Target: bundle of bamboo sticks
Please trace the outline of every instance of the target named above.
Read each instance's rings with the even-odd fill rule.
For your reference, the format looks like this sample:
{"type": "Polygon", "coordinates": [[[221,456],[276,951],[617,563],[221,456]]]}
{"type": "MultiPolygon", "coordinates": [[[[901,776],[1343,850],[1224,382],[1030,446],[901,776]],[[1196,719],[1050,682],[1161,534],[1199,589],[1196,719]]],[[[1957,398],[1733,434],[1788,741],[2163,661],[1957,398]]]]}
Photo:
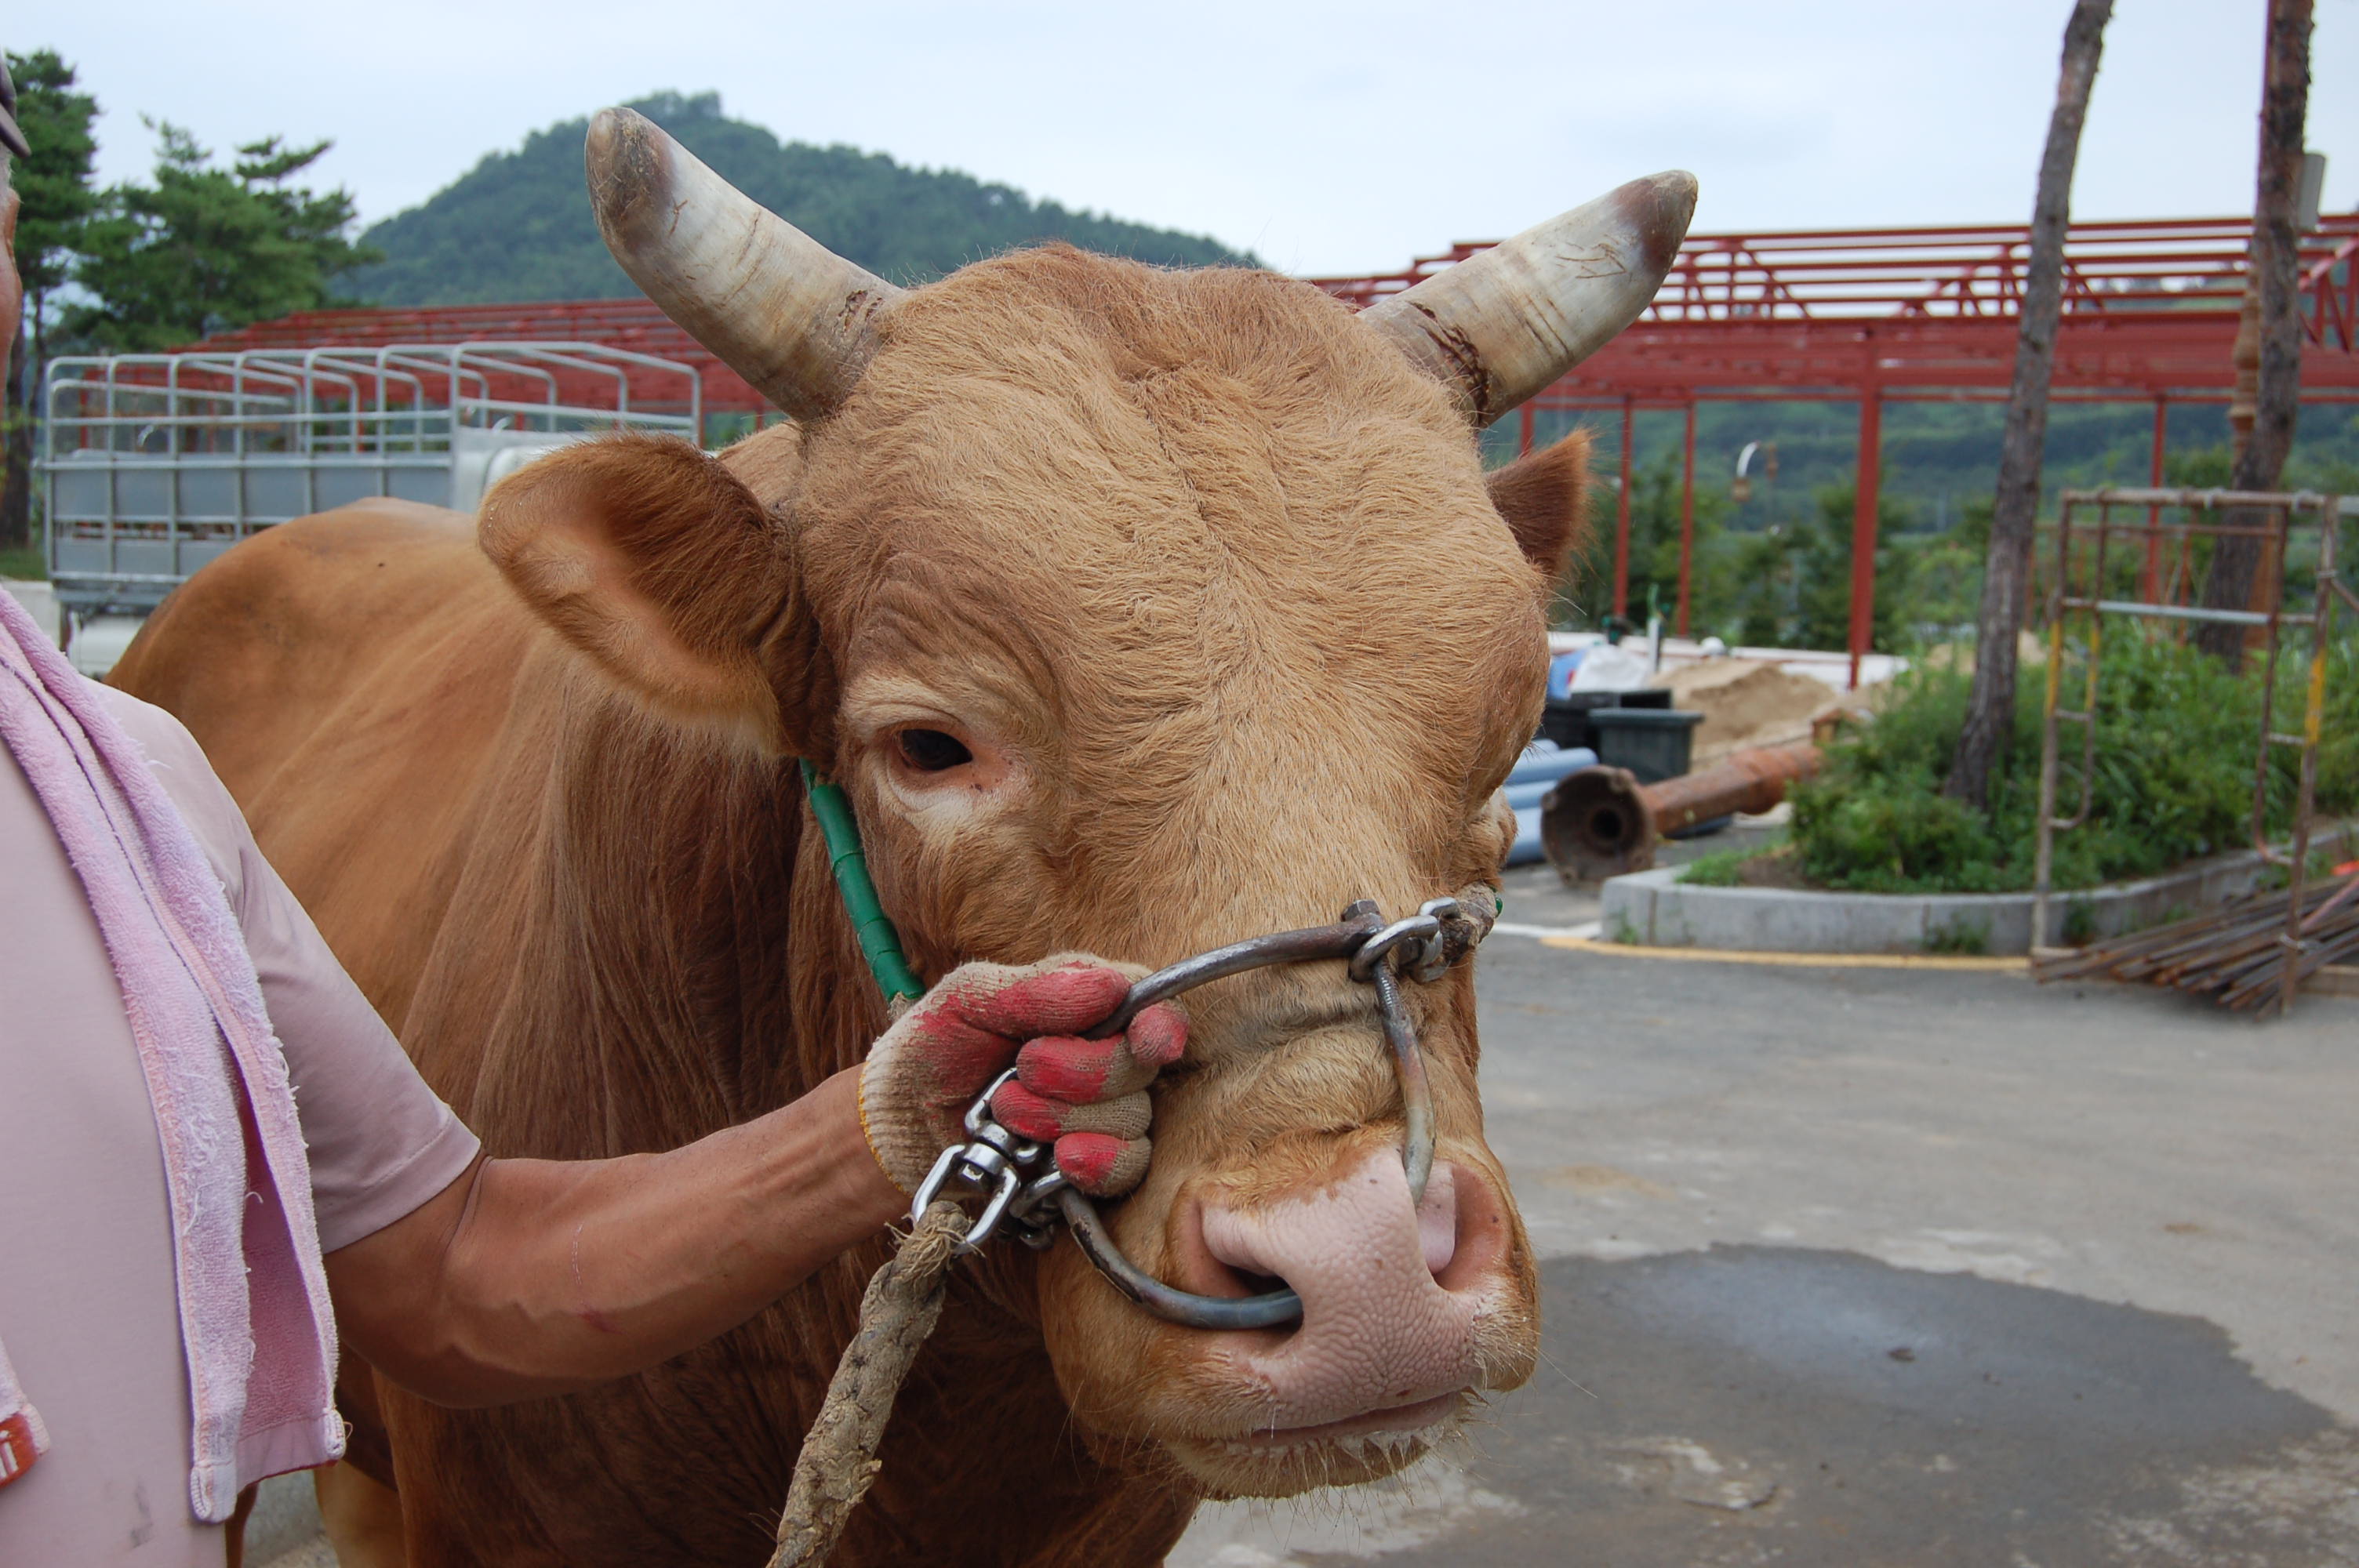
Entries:
{"type": "Polygon", "coordinates": [[[2359,954],[2359,860],[2338,868],[2331,877],[2306,889],[2299,923],[2288,922],[2290,899],[2287,891],[2250,895],[2197,915],[2066,952],[2036,957],[2031,971],[2039,981],[2103,978],[2164,985],[2197,994],[2212,994],[2223,1005],[2267,1016],[2286,1006],[2288,971],[2296,987],[2322,968],[2359,954]]]}

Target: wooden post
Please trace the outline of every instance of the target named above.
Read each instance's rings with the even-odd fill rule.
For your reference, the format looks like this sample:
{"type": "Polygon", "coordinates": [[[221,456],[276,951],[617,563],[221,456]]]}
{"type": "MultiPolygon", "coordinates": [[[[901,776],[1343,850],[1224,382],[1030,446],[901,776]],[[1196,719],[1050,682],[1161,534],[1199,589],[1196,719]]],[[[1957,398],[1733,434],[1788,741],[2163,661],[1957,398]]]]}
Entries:
{"type": "Polygon", "coordinates": [[[1697,404],[1690,398],[1685,409],[1681,513],[1675,634],[1683,638],[1689,635],[1691,588],[1695,486],[1695,449],[1697,416],[1697,404]]]}
{"type": "Polygon", "coordinates": [[[1614,577],[1613,614],[1627,622],[1631,533],[1631,490],[1634,481],[1634,449],[1635,397],[1625,395],[1624,402],[1620,453],[1614,577]]]}
{"type": "Polygon", "coordinates": [[[1849,640],[1851,689],[1859,687],[1862,656],[1868,651],[1872,637],[1880,485],[1880,390],[1871,382],[1861,388],[1859,441],[1854,526],[1849,640]]]}

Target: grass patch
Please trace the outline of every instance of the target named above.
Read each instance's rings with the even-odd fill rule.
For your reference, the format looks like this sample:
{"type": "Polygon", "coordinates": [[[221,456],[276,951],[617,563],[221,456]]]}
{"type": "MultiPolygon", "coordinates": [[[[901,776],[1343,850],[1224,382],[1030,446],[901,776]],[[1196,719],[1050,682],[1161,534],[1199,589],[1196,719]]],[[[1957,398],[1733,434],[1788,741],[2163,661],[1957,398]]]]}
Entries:
{"type": "MultiPolygon", "coordinates": [[[[2032,884],[2043,668],[2026,669],[2010,746],[1995,777],[1988,816],[1939,794],[1967,708],[1968,677],[1950,671],[1911,670],[1878,719],[1831,744],[1820,775],[1792,786],[1793,841],[1809,881],[1822,888],[1878,892],[2022,891],[2032,884]]],[[[2054,885],[2068,890],[2157,873],[2199,857],[2241,847],[2246,840],[2261,694],[2257,658],[2239,676],[2189,647],[2108,624],[2088,823],[2056,836],[2054,885]]],[[[2359,806],[2359,639],[2346,638],[2330,651],[2324,739],[2318,756],[2317,809],[2343,813],[2359,806]]],[[[2279,747],[2272,757],[2267,822],[2274,834],[2288,827],[2295,784],[2293,752],[2279,747]]],[[[2281,667],[2276,728],[2299,726],[2307,659],[2287,659],[2281,667]]],[[[2064,728],[2059,809],[2072,812],[2081,792],[2077,735],[2064,728]]],[[[2065,706],[2078,706],[2082,674],[2068,651],[2065,706]]]]}
{"type": "Polygon", "coordinates": [[[1676,881],[1684,884],[1712,887],[1733,887],[1744,885],[1743,868],[1747,861],[1765,852],[1760,847],[1716,851],[1701,857],[1683,866],[1676,881]]]}
{"type": "Polygon", "coordinates": [[[47,580],[46,553],[38,544],[29,546],[0,548],[0,579],[47,580]]]}
{"type": "Polygon", "coordinates": [[[1962,915],[1930,931],[1923,948],[1929,954],[1960,956],[1985,956],[1989,950],[1990,922],[1986,919],[1979,920],[1962,915]]]}
{"type": "Polygon", "coordinates": [[[1711,887],[1802,890],[1810,888],[1792,843],[1781,834],[1767,843],[1714,852],[1681,865],[1675,880],[1683,884],[1711,887]]]}

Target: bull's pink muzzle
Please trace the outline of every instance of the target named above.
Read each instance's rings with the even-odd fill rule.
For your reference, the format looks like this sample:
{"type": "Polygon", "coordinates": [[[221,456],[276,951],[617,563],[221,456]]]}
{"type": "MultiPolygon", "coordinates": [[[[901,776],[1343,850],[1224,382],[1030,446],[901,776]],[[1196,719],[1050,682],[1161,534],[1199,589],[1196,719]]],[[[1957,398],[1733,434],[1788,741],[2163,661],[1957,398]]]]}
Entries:
{"type": "Polygon", "coordinates": [[[1301,1297],[1303,1319],[1291,1332],[1252,1334],[1223,1350],[1235,1369],[1264,1391],[1267,1403],[1256,1430],[1277,1435],[1382,1411],[1441,1401],[1424,1420],[1448,1413],[1452,1396],[1478,1383],[1478,1325],[1510,1287],[1503,1270],[1510,1230],[1497,1195],[1483,1177],[1437,1162],[1421,1204],[1413,1206],[1398,1152],[1375,1151],[1328,1187],[1250,1208],[1200,1210],[1203,1253],[1227,1269],[1283,1279],[1301,1297]]]}

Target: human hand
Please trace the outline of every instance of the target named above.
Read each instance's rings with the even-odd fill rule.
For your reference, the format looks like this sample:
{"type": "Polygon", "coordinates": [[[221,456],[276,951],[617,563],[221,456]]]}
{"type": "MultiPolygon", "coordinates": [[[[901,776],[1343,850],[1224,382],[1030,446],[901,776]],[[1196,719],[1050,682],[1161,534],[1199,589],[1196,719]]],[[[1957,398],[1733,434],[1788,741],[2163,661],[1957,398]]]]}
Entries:
{"type": "Polygon", "coordinates": [[[860,1078],[861,1121],[872,1152],[887,1176],[905,1192],[915,1192],[945,1147],[967,1141],[962,1119],[974,1098],[1012,1064],[1020,1076],[995,1094],[992,1111],[1018,1135],[1053,1145],[1056,1166],[1079,1188],[1096,1196],[1117,1196],[1137,1185],[1150,1153],[1147,1086],[1162,1068],[1179,1060],[1186,1041],[1185,1016],[1171,1003],[1146,1008],[1121,1035],[1097,1042],[1077,1037],[1118,1007],[1137,970],[1069,953],[1023,968],[974,962],[952,970],[872,1046],[860,1078]]]}

